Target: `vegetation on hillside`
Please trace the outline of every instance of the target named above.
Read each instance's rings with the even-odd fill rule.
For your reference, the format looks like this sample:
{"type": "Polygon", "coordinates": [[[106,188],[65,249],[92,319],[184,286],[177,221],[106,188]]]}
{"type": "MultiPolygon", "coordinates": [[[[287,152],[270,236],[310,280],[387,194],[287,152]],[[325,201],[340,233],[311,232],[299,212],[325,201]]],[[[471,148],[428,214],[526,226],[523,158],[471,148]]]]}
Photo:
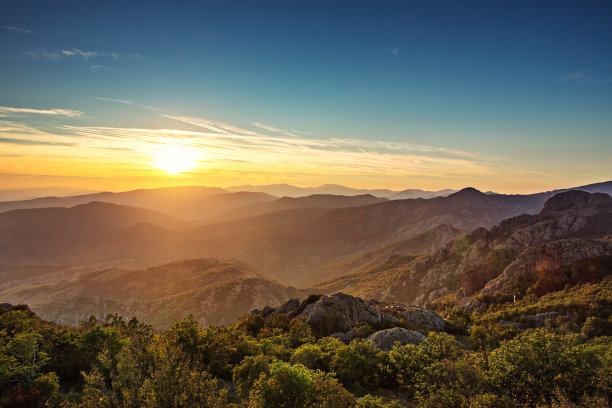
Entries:
{"type": "Polygon", "coordinates": [[[489,299],[487,311],[470,314],[458,309],[442,310],[454,326],[454,333],[431,333],[421,345],[398,345],[389,352],[378,350],[367,340],[357,337],[349,345],[328,337],[317,338],[305,320],[288,318],[282,313],[266,320],[258,314],[246,316],[232,327],[212,325],[203,329],[193,317],[178,320],[166,331],[156,335],[152,327],[133,319],[127,321],[117,315],[109,315],[102,322],[92,318],[74,329],[40,321],[26,306],[0,307],[0,404],[4,407],[218,407],[462,407],[605,407],[612,398],[612,280],[608,278],[598,283],[585,284],[550,293],[540,298],[531,295],[514,302],[503,299],[489,299]],[[543,321],[529,318],[543,312],[549,313],[543,321]]]}

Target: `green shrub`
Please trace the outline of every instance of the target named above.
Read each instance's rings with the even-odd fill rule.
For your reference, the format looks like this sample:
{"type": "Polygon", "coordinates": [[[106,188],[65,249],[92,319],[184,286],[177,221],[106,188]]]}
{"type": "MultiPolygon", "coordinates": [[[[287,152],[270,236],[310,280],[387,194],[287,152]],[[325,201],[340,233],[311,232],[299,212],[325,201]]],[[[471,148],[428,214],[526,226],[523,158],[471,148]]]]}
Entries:
{"type": "Polygon", "coordinates": [[[301,365],[292,365],[282,362],[277,362],[270,365],[270,374],[261,376],[255,383],[248,404],[248,408],[352,408],[355,403],[355,398],[330,375],[317,370],[310,370],[301,365]]]}

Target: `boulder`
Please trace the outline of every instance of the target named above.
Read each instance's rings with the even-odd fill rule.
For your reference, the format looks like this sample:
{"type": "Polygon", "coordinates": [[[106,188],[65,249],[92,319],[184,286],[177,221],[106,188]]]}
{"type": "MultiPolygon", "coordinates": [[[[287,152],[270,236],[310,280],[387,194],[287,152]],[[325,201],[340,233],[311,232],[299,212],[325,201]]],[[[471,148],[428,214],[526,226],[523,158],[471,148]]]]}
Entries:
{"type": "Polygon", "coordinates": [[[374,342],[375,346],[380,349],[389,352],[397,341],[403,345],[408,344],[419,344],[427,337],[420,333],[412,330],[397,327],[394,328],[378,331],[369,336],[367,340],[374,342]]]}
{"type": "Polygon", "coordinates": [[[446,321],[438,314],[426,308],[418,306],[404,306],[399,313],[398,317],[412,327],[425,331],[443,331],[446,326],[446,321]]]}
{"type": "Polygon", "coordinates": [[[339,332],[329,335],[329,337],[337,339],[343,343],[345,344],[349,344],[351,340],[350,336],[346,333],[340,332],[339,332]]]}
{"type": "Polygon", "coordinates": [[[380,324],[382,320],[381,312],[377,309],[367,304],[363,299],[341,293],[337,293],[329,296],[323,296],[316,302],[306,305],[302,313],[295,317],[305,317],[307,321],[318,335],[323,336],[338,332],[348,332],[358,321],[372,325],[380,324]]]}

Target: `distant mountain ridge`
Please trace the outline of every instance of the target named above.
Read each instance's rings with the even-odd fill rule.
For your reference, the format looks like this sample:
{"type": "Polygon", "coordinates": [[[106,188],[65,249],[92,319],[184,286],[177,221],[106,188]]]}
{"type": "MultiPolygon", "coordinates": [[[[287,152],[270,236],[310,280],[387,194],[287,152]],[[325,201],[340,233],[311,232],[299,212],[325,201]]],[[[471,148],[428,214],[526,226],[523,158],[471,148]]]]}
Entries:
{"type": "Polygon", "coordinates": [[[433,255],[395,259],[389,258],[365,271],[349,274],[319,285],[323,292],[343,291],[355,295],[411,303],[426,304],[447,295],[457,296],[460,305],[472,307],[479,302],[473,296],[504,294],[523,296],[528,292],[540,295],[552,290],[558,290],[567,284],[574,284],[600,278],[612,273],[612,199],[608,194],[577,191],[567,191],[555,195],[546,202],[543,209],[537,214],[531,215],[525,214],[506,219],[489,230],[484,228],[475,229],[472,233],[459,235],[443,249],[433,255]]]}
{"type": "Polygon", "coordinates": [[[409,189],[401,191],[396,191],[388,189],[357,189],[334,184],[327,184],[316,187],[298,187],[286,184],[256,185],[244,185],[229,187],[225,190],[237,192],[238,191],[263,192],[282,197],[300,197],[318,194],[343,195],[347,196],[370,195],[381,198],[395,199],[418,198],[429,198],[448,195],[458,191],[448,189],[437,191],[428,191],[417,189],[409,189]]]}
{"type": "Polygon", "coordinates": [[[288,298],[305,295],[304,291],[282,285],[265,279],[247,265],[232,260],[210,259],[190,259],[141,270],[117,269],[95,271],[78,277],[54,283],[13,288],[0,292],[0,298],[17,303],[26,302],[44,319],[75,326],[93,314],[103,319],[109,312],[137,317],[160,328],[168,328],[173,320],[192,313],[204,324],[216,323],[233,324],[239,315],[267,305],[278,306],[288,298]]]}

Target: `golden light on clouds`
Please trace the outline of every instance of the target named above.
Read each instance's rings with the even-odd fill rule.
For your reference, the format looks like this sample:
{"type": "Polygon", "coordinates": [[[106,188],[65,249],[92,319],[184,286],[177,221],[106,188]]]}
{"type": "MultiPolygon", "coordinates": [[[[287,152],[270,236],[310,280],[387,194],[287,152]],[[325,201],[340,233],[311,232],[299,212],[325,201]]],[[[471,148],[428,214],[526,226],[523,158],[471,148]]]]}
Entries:
{"type": "Polygon", "coordinates": [[[114,127],[73,125],[53,123],[42,128],[22,122],[17,118],[0,118],[0,183],[5,188],[18,188],[49,185],[82,186],[113,190],[185,184],[217,185],[290,183],[303,186],[335,183],[364,188],[422,188],[427,189],[458,188],[470,185],[484,189],[524,191],[527,187],[539,191],[545,186],[562,186],[568,183],[568,178],[524,169],[507,167],[504,159],[473,152],[384,140],[362,140],[342,138],[322,138],[295,131],[289,131],[257,123],[258,130],[250,130],[205,119],[163,114],[165,118],[185,123],[192,129],[114,127]]]}
{"type": "Polygon", "coordinates": [[[192,170],[197,167],[198,161],[198,151],[190,146],[178,145],[168,145],[161,150],[154,153],[154,164],[156,168],[165,172],[171,175],[177,175],[192,170]]]}

